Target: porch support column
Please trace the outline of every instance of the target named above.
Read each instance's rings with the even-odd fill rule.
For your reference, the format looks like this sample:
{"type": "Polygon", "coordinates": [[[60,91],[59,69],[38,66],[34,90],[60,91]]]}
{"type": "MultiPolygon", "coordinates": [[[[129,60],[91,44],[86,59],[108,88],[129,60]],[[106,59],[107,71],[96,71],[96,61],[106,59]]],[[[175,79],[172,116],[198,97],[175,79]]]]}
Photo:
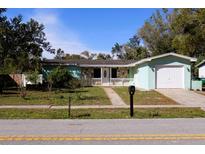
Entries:
{"type": "Polygon", "coordinates": [[[102,85],[102,80],[103,72],[103,68],[101,66],[101,87],[102,85]]]}
{"type": "Polygon", "coordinates": [[[111,66],[109,69],[109,86],[111,82],[111,66]]]}

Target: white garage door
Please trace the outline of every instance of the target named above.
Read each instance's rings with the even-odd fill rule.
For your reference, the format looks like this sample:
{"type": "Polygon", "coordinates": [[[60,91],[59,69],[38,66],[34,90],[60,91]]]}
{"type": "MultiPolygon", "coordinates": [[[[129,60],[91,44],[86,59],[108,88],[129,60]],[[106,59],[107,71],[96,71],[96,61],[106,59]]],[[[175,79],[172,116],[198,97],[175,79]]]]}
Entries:
{"type": "Polygon", "coordinates": [[[183,66],[157,66],[156,69],[156,88],[184,88],[184,77],[183,72],[184,74],[184,70],[183,66]]]}

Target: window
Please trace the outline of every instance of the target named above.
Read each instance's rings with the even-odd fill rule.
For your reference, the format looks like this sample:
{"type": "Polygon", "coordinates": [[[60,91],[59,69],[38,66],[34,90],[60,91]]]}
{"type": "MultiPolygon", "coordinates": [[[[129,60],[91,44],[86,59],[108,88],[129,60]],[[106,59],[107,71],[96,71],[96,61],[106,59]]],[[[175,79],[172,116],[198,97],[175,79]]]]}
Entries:
{"type": "Polygon", "coordinates": [[[112,78],[117,78],[117,68],[112,68],[112,78]]]}
{"type": "Polygon", "coordinates": [[[95,68],[94,71],[94,78],[101,78],[101,69],[99,68],[95,68]]]}

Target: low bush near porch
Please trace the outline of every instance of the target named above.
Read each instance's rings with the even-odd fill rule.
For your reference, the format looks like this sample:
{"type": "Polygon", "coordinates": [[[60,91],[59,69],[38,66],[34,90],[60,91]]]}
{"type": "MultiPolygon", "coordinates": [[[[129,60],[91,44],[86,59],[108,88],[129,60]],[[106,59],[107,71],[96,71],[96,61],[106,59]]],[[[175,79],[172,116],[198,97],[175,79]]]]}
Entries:
{"type": "MultiPolygon", "coordinates": [[[[159,93],[155,91],[141,91],[137,90],[135,93],[134,98],[134,104],[137,105],[176,105],[177,103],[171,99],[170,99],[159,93]]],[[[113,87],[113,88],[118,94],[125,102],[125,103],[129,104],[129,96],[130,98],[128,91],[128,87],[113,87]]]]}

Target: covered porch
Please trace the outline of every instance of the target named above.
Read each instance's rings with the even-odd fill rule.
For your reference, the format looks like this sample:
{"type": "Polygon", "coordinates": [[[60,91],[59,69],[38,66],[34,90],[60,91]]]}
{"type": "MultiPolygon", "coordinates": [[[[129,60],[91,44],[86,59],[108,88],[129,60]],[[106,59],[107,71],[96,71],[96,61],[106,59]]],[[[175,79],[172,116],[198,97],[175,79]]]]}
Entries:
{"type": "Polygon", "coordinates": [[[91,68],[86,68],[81,71],[85,73],[84,74],[83,76],[87,78],[87,80],[90,80],[90,85],[95,86],[128,86],[131,84],[129,83],[133,81],[133,78],[130,73],[130,69],[125,67],[95,67],[91,68]],[[90,79],[88,79],[88,76],[90,76],[90,79]],[[86,76],[84,75],[87,74],[86,76]]]}

